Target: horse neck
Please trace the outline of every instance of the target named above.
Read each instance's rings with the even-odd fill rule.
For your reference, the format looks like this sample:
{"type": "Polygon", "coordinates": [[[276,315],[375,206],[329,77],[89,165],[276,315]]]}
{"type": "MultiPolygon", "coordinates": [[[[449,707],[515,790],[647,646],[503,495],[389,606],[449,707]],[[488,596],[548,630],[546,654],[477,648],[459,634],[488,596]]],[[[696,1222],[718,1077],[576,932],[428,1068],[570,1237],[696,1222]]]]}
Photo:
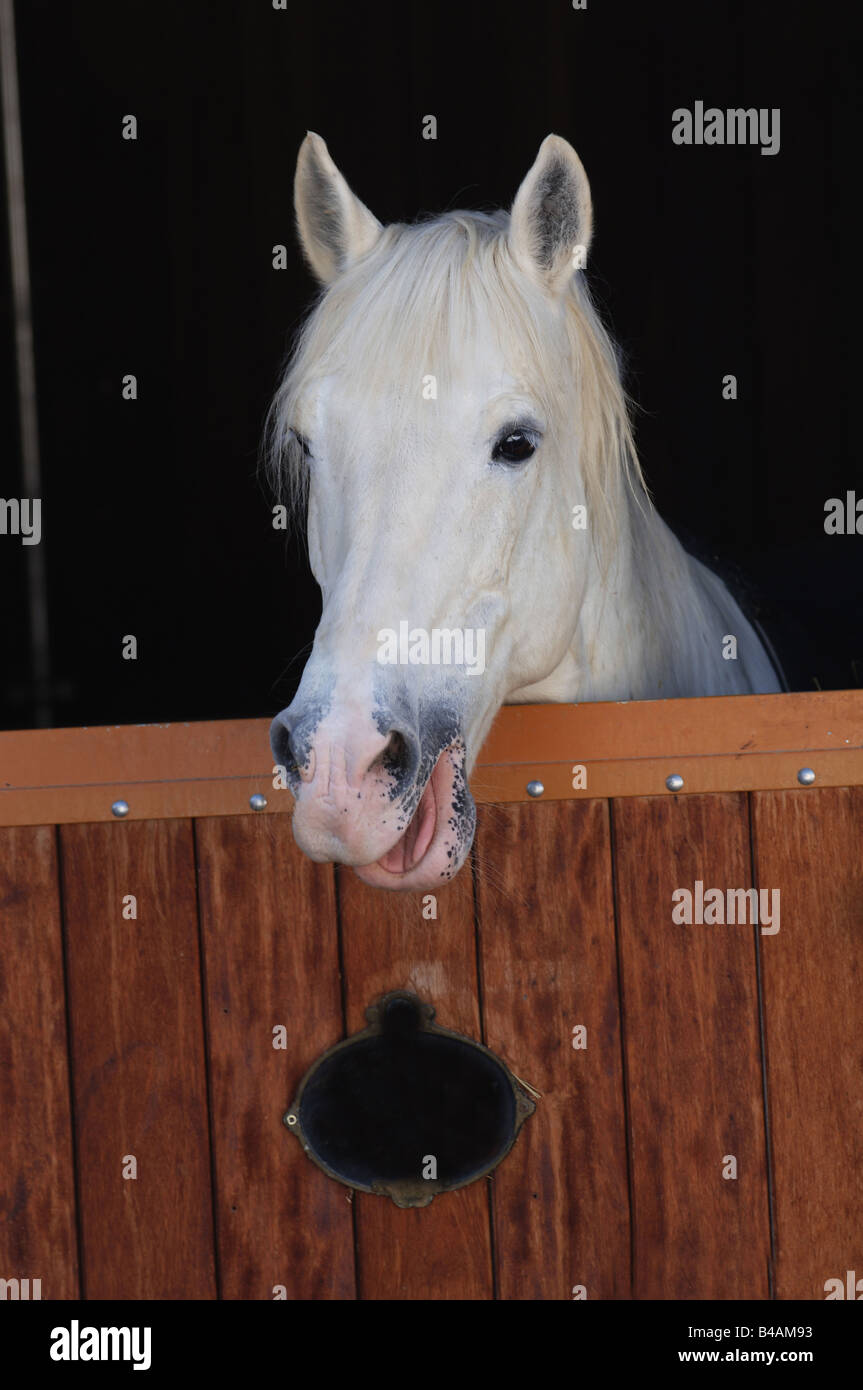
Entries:
{"type": "Polygon", "coordinates": [[[569,653],[570,700],[662,699],[776,690],[781,688],[761,641],[723,582],[686,552],[665,522],[645,501],[641,506],[626,488],[624,523],[615,544],[614,562],[605,572],[595,559],[569,653]],[[740,647],[740,659],[725,660],[721,653],[725,634],[735,634],[740,647]]]}
{"type": "Polygon", "coordinates": [[[616,501],[617,530],[607,558],[595,547],[591,551],[587,581],[569,653],[575,687],[571,700],[604,700],[645,698],[652,664],[651,649],[656,643],[659,614],[656,599],[656,560],[662,537],[655,524],[667,531],[660,519],[650,511],[646,499],[640,508],[627,487],[621,483],[616,501]],[[645,572],[643,556],[649,556],[653,580],[645,572]]]}

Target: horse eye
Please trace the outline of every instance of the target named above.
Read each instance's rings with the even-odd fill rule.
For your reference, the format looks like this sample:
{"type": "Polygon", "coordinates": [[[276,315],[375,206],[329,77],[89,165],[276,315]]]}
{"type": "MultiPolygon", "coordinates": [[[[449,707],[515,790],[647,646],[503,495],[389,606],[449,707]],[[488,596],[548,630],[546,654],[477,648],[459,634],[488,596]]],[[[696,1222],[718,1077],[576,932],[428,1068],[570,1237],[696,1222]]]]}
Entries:
{"type": "Polygon", "coordinates": [[[510,465],[522,464],[535,453],[537,442],[534,437],[521,430],[514,430],[499,439],[493,450],[492,457],[493,462],[503,462],[510,465]]]}

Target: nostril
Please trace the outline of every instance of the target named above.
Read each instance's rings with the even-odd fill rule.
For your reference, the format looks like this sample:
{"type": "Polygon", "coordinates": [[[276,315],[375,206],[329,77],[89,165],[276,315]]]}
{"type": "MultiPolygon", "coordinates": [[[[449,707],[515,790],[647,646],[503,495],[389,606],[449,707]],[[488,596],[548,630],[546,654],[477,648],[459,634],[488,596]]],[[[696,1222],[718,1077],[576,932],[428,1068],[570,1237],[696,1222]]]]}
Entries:
{"type": "Polygon", "coordinates": [[[382,753],[381,757],[386,765],[398,767],[402,765],[405,757],[406,745],[404,737],[396,731],[391,731],[388,742],[382,753]]]}
{"type": "Polygon", "coordinates": [[[387,744],[380,755],[379,760],[386,771],[398,779],[403,779],[414,773],[417,759],[412,743],[407,737],[397,730],[392,730],[389,735],[387,744]]]}
{"type": "Polygon", "coordinates": [[[281,721],[278,717],[271,726],[270,739],[272,751],[276,765],[285,767],[289,777],[295,776],[298,770],[296,756],[290,726],[281,721]]]}

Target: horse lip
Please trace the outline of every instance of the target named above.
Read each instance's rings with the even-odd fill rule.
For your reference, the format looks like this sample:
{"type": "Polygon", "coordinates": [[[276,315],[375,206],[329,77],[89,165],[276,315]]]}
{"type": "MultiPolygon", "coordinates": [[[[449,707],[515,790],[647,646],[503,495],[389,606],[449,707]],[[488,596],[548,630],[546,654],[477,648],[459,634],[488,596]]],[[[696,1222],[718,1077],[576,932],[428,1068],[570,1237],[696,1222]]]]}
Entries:
{"type": "Polygon", "coordinates": [[[438,757],[427,780],[412,817],[397,841],[386,853],[374,861],[380,868],[396,877],[405,876],[420,865],[434,842],[437,829],[440,804],[435,794],[435,786],[444,757],[448,749],[443,749],[438,757]],[[385,862],[392,856],[402,850],[402,867],[391,867],[385,862]],[[415,829],[412,843],[409,838],[415,829]]]}
{"type": "Polygon", "coordinates": [[[439,805],[435,793],[436,772],[438,765],[437,761],[411,819],[396,844],[375,862],[387,872],[402,876],[421,864],[433,842],[438,824],[439,805]],[[402,867],[391,867],[386,861],[393,857],[398,857],[401,851],[402,867]]]}
{"type": "MultiPolygon", "coordinates": [[[[447,818],[446,799],[440,796],[441,784],[448,776],[444,759],[458,748],[460,740],[456,740],[442,749],[427,780],[413,816],[397,841],[387,852],[367,865],[353,866],[361,876],[363,870],[375,870],[393,880],[393,885],[418,871],[439,841],[442,822],[447,818]],[[386,861],[392,856],[398,857],[401,850],[401,867],[389,866],[386,861]],[[412,843],[408,840],[413,826],[417,830],[412,843]]],[[[448,817],[451,826],[454,807],[448,817]]]]}

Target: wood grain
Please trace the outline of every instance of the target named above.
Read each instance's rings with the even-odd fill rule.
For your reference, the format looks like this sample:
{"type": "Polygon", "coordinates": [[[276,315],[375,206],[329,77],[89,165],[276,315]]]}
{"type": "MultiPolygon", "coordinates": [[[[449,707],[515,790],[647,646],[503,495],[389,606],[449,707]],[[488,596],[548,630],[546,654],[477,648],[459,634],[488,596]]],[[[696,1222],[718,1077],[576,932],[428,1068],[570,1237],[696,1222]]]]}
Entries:
{"type": "Polygon", "coordinates": [[[289,1299],[350,1299],[355,1293],[352,1219],[345,1189],[328,1179],[306,1156],[281,1121],[306,1070],[319,1055],[343,1035],[333,866],[313,864],[298,852],[287,818],[243,816],[197,822],[196,830],[207,1005],[218,1243],[223,1298],[272,1299],[277,1288],[289,1299]],[[273,1029],[286,1028],[287,1049],[275,1048],[273,1029]]]}
{"type": "Polygon", "coordinates": [[[494,1233],[500,1297],[508,1299],[571,1299],[576,1286],[589,1298],[628,1298],[630,1290],[629,1210],[608,811],[603,801],[491,808],[480,813],[477,861],[483,1003],[487,1045],[500,1055],[516,1074],[542,1093],[535,1114],[526,1122],[514,1150],[493,1178],[494,1233]],[[574,1048],[574,1027],[586,1028],[586,1047],[574,1048]]]}
{"type": "MultiPolygon", "coordinates": [[[[686,792],[796,787],[796,771],[805,762],[815,768],[819,785],[863,785],[863,690],[569,705],[512,705],[499,710],[472,775],[472,790],[477,803],[528,801],[526,783],[537,776],[546,786],[545,799],[575,799],[663,793],[669,770],[685,776],[686,792]],[[573,789],[571,767],[578,762],[588,767],[588,788],[573,789]]],[[[0,824],[113,822],[112,802],[127,800],[130,820],[246,814],[252,793],[267,795],[266,815],[291,813],[291,793],[273,791],[267,720],[232,720],[182,724],[0,732],[0,824]]]]}
{"type": "Polygon", "coordinates": [[[61,829],[62,875],[80,1193],[85,1296],[92,1299],[208,1299],[216,1295],[202,1012],[192,830],[189,821],[128,823],[70,826],[61,829]],[[123,919],[123,898],[137,896],[137,920],[123,919]],[[122,1177],[127,1154],[137,1159],[137,1179],[122,1177]]]}
{"type": "Polygon", "coordinates": [[[863,903],[863,788],[852,788],[757,794],[752,799],[758,885],[780,891],[781,917],[779,933],[765,939],[762,950],[769,1106],[773,1158],[777,1297],[783,1299],[824,1299],[826,1282],[855,1270],[855,1279],[863,1280],[863,903]]]}
{"type": "Polygon", "coordinates": [[[706,888],[747,888],[751,885],[748,817],[745,797],[729,794],[616,801],[613,807],[615,871],[619,922],[624,1031],[629,1104],[634,1233],[634,1297],[641,1299],[768,1298],[769,1225],[754,926],[673,924],[672,891],[702,881],[706,888]],[[737,1179],[722,1177],[726,1154],[737,1158],[737,1179]]]}
{"type": "Polygon", "coordinates": [[[75,1206],[74,1158],[71,1131],[66,1012],[55,829],[44,827],[0,830],[0,1121],[0,1278],[40,1280],[42,1299],[75,1299],[79,1293],[75,1206]]]}
{"type": "MultiPolygon", "coordinates": [[[[365,1008],[381,995],[393,989],[408,988],[437,1008],[437,1023],[480,1040],[480,1021],[477,993],[473,894],[469,872],[437,892],[437,920],[424,919],[422,894],[395,894],[367,888],[350,869],[338,872],[348,1030],[351,1034],[366,1026],[365,1008]]],[[[493,1298],[493,1287],[487,1181],[482,1179],[454,1192],[441,1194],[425,1209],[399,1209],[387,1198],[361,1193],[355,1195],[359,1293],[363,1299],[440,1300],[493,1298]]]]}
{"type": "MultiPolygon", "coordinates": [[[[0,1278],[42,1278],[44,1297],[269,1299],[280,1286],[289,1299],[569,1299],[578,1285],[592,1298],[768,1298],[770,1246],[757,962],[761,958],[779,1298],[823,1298],[828,1278],[863,1277],[860,1225],[863,1137],[863,786],[814,788],[752,794],[757,883],[781,890],[781,932],[762,937],[753,926],[674,925],[673,888],[750,886],[749,801],[738,793],[567,801],[517,802],[480,809],[474,882],[468,869],[437,895],[437,919],[423,916],[423,897],[370,891],[349,871],[311,864],[296,850],[286,814],[70,825],[45,827],[0,830],[0,1278]],[[335,1040],[364,1026],[367,1004],[401,986],[434,1003],[440,1023],[484,1041],[543,1096],[513,1150],[493,1176],[413,1212],[359,1192],[353,1201],[307,1159],[280,1122],[306,1068],[335,1040]],[[138,1158],[138,1180],[122,1180],[123,1154],[138,1158]],[[126,893],[138,896],[137,921],[121,916],[126,893]],[[721,1177],[726,1154],[738,1159],[737,1180],[721,1177]],[[587,1027],[587,1049],[572,1048],[574,1025],[587,1027]],[[83,1265],[77,1269],[76,1170],[83,1265]],[[273,1029],[284,1024],[288,1048],[273,1048],[273,1029]]],[[[477,771],[481,796],[493,797],[500,766],[519,795],[542,758],[640,766],[667,748],[705,763],[750,762],[765,755],[815,765],[861,735],[860,692],[502,711],[477,771]]],[[[40,770],[25,757],[45,738],[42,795],[63,811],[49,776],[77,768],[88,796],[106,797],[105,775],[129,764],[169,815],[190,786],[244,799],[254,779],[261,721],[137,730],[128,749],[121,729],[0,735],[32,780],[40,770]],[[183,755],[163,784],[164,739],[183,755]],[[198,765],[201,746],[213,750],[209,780],[198,765]]],[[[11,768],[0,801],[16,789],[11,768]]]]}

